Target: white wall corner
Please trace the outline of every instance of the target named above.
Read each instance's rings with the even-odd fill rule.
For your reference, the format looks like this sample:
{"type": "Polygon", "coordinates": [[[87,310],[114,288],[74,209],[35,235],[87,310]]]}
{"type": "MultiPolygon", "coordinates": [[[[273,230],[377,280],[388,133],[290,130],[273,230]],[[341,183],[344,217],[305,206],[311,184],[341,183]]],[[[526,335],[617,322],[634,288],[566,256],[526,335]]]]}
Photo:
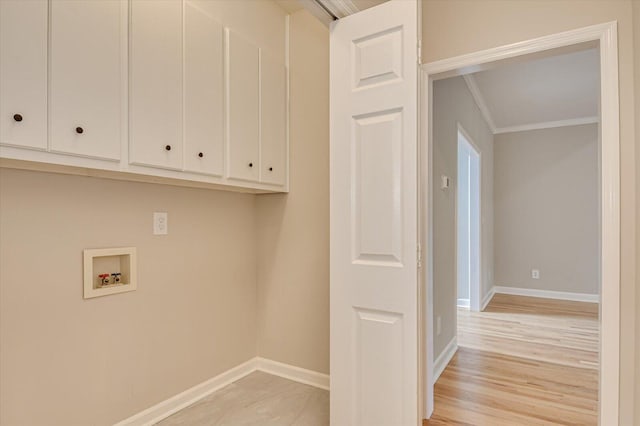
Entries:
{"type": "Polygon", "coordinates": [[[466,74],[462,76],[476,104],[481,112],[483,117],[491,132],[494,134],[496,133],[496,127],[490,112],[487,106],[474,78],[472,74],[466,74]]]}
{"type": "Polygon", "coordinates": [[[486,293],[481,302],[481,304],[480,311],[484,311],[487,306],[490,302],[494,296],[496,292],[495,290],[495,286],[492,286],[490,290],[486,293]]]}
{"type": "Polygon", "coordinates": [[[441,353],[436,359],[434,363],[434,384],[435,384],[450,362],[456,353],[458,349],[457,341],[457,337],[455,335],[451,340],[446,346],[441,353]]]}
{"type": "Polygon", "coordinates": [[[330,384],[329,375],[306,369],[275,361],[259,357],[256,360],[258,370],[294,381],[316,387],[321,389],[328,390],[330,384]]]}

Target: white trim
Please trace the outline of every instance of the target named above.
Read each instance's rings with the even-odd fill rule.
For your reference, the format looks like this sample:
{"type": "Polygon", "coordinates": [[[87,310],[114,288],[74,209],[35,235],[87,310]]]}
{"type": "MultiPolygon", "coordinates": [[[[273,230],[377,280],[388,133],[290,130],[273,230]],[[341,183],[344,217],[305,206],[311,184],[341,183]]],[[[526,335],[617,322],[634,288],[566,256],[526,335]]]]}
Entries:
{"type": "Polygon", "coordinates": [[[496,127],[490,112],[478,87],[473,74],[464,74],[463,77],[468,89],[470,92],[485,121],[493,134],[497,133],[496,132],[496,127]]]}
{"type": "Polygon", "coordinates": [[[238,380],[255,371],[257,363],[255,358],[250,360],[216,376],[204,382],[192,387],[149,408],[115,424],[114,426],[143,426],[152,425],[222,388],[238,380]]]}
{"type": "Polygon", "coordinates": [[[458,349],[457,341],[457,337],[454,336],[434,362],[434,384],[435,384],[450,362],[456,353],[458,349]]]}
{"type": "Polygon", "coordinates": [[[282,363],[259,357],[255,357],[212,378],[163,401],[113,425],[116,426],[150,426],[191,405],[218,390],[256,371],[260,371],[326,390],[329,390],[329,379],[328,375],[282,363]]]}
{"type": "Polygon", "coordinates": [[[585,117],[570,119],[554,121],[534,123],[500,128],[495,128],[494,134],[510,133],[553,128],[599,123],[600,121],[599,117],[594,116],[592,117],[585,117]]]}
{"type": "Polygon", "coordinates": [[[306,369],[259,357],[255,358],[257,363],[256,369],[261,371],[314,387],[326,390],[329,390],[330,381],[329,379],[329,375],[306,369]]]}
{"type": "MultiPolygon", "coordinates": [[[[428,92],[423,116],[427,117],[421,143],[430,146],[432,137],[432,84],[434,80],[472,73],[502,60],[514,58],[559,48],[575,48],[589,44],[599,45],[600,54],[601,120],[600,167],[601,197],[601,239],[600,280],[602,284],[600,314],[601,325],[599,391],[599,425],[615,425],[619,423],[620,379],[620,180],[620,143],[617,22],[613,21],[472,53],[433,62],[422,66],[428,92]]],[[[419,389],[421,398],[425,398],[426,418],[430,416],[430,409],[433,405],[433,386],[430,382],[425,389],[419,389]]],[[[430,355],[433,345],[433,332],[427,332],[427,378],[433,370],[430,355]]],[[[420,332],[430,331],[433,313],[429,298],[426,304],[428,310],[426,324],[419,324],[420,332]]],[[[425,294],[428,299],[432,294],[432,280],[426,280],[428,287],[425,294]]],[[[429,229],[430,212],[426,212],[422,217],[428,221],[422,229],[429,229]]],[[[431,159],[425,154],[422,158],[422,169],[431,159]]],[[[421,203],[429,203],[429,197],[421,199],[421,203]]]]}
{"type": "Polygon", "coordinates": [[[470,306],[470,299],[464,299],[458,298],[457,301],[457,307],[460,308],[469,308],[470,306]]]}
{"type": "Polygon", "coordinates": [[[482,300],[480,310],[481,312],[485,310],[487,306],[495,295],[495,286],[493,286],[487,293],[482,300]]]}
{"type": "Polygon", "coordinates": [[[601,297],[597,294],[577,293],[556,291],[516,287],[498,286],[494,286],[492,290],[493,293],[513,295],[533,297],[552,299],[584,302],[599,303],[601,297]]]}

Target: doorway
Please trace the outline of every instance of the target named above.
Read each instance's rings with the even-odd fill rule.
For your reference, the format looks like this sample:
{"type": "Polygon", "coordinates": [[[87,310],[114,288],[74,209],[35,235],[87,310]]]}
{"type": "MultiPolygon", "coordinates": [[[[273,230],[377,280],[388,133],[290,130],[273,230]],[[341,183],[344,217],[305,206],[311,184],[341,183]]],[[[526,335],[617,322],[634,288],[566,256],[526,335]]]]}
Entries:
{"type": "Polygon", "coordinates": [[[471,141],[472,140],[462,126],[458,123],[457,154],[457,184],[456,210],[457,222],[456,229],[457,239],[456,250],[457,260],[456,264],[457,274],[457,308],[468,308],[474,311],[479,311],[479,292],[481,263],[480,259],[481,217],[481,202],[480,185],[481,177],[480,152],[471,141]]]}
{"type": "MultiPolygon", "coordinates": [[[[598,405],[599,425],[614,422],[618,415],[619,351],[619,289],[620,282],[619,259],[620,226],[619,221],[619,202],[605,204],[605,200],[619,199],[619,149],[617,53],[615,39],[616,23],[609,23],[549,36],[423,65],[422,146],[423,181],[428,182],[427,188],[434,187],[433,179],[438,179],[439,175],[432,176],[434,155],[433,148],[434,128],[437,122],[433,114],[433,82],[451,77],[465,75],[495,67],[504,61],[511,63],[561,52],[569,52],[594,47],[599,49],[600,119],[598,130],[598,182],[599,192],[598,211],[600,215],[599,240],[598,279],[601,284],[601,302],[597,319],[602,335],[599,343],[600,359],[598,370],[598,405]]],[[[434,244],[433,199],[439,192],[422,189],[422,227],[427,231],[423,237],[423,243],[428,251],[426,260],[427,268],[421,275],[424,296],[423,305],[425,321],[421,324],[424,341],[422,361],[426,372],[424,395],[425,418],[429,418],[434,411],[433,388],[435,381],[433,340],[439,324],[434,314],[433,275],[434,262],[432,255],[434,244]]],[[[531,269],[531,278],[536,278],[538,272],[531,269]]]]}

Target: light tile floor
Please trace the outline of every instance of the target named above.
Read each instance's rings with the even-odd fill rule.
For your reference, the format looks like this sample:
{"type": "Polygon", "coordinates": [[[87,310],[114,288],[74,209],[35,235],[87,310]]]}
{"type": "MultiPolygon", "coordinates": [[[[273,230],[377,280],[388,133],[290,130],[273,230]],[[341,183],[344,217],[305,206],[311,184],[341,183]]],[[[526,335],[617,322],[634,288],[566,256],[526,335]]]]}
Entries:
{"type": "Polygon", "coordinates": [[[239,426],[257,425],[266,426],[329,426],[329,392],[313,387],[261,372],[255,372],[219,390],[158,423],[161,426],[191,425],[239,426]]]}

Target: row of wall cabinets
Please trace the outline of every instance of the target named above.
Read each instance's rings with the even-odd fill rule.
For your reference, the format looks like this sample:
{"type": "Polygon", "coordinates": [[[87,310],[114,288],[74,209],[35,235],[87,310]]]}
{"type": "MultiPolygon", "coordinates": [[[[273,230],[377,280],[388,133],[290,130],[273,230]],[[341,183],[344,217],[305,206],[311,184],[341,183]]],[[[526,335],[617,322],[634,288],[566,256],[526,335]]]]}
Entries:
{"type": "MultiPolygon", "coordinates": [[[[286,191],[288,184],[288,71],[286,63],[286,40],[282,39],[281,52],[269,51],[199,7],[197,2],[177,0],[1,0],[0,5],[0,156],[6,159],[123,172],[271,191],[286,191]]],[[[289,25],[284,17],[281,25],[289,25]]]]}

